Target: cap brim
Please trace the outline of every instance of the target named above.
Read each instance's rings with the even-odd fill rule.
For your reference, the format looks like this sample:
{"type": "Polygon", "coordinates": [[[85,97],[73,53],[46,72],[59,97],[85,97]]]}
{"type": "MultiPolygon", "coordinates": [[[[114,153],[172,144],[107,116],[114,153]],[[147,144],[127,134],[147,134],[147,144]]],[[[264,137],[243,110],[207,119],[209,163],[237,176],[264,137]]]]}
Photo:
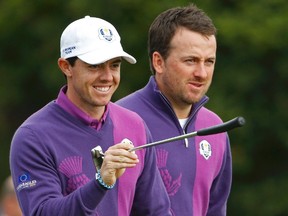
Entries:
{"type": "Polygon", "coordinates": [[[112,54],[112,52],[105,52],[107,53],[100,52],[97,50],[98,51],[94,51],[79,55],[77,57],[83,61],[89,64],[100,64],[105,62],[114,58],[121,57],[125,59],[128,62],[132,64],[134,64],[136,63],[136,59],[134,57],[123,51],[115,52],[115,50],[112,54]]]}

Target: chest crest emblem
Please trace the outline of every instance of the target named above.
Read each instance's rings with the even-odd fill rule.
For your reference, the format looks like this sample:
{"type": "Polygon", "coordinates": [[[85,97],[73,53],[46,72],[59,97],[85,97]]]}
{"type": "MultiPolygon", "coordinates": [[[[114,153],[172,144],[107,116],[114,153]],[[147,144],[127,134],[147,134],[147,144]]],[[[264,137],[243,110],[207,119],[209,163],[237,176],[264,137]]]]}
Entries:
{"type": "Polygon", "coordinates": [[[207,161],[212,154],[212,151],[211,146],[208,141],[204,140],[203,140],[199,143],[199,147],[200,155],[202,155],[207,161]]]}

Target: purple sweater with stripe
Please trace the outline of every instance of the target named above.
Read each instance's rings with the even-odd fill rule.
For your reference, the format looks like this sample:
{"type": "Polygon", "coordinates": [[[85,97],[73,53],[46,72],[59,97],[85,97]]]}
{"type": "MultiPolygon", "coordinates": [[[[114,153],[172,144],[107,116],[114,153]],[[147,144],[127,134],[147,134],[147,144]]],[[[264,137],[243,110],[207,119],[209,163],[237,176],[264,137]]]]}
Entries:
{"type": "MultiPolygon", "coordinates": [[[[179,216],[222,216],[226,215],[226,210],[227,200],[230,192],[232,177],[232,163],[230,146],[227,132],[214,135],[206,136],[199,136],[156,146],[157,164],[170,199],[172,207],[173,214],[179,216]]],[[[116,103],[122,106],[138,113],[145,121],[152,135],[154,141],[160,140],[180,135],[218,124],[222,123],[221,119],[215,114],[204,107],[208,99],[206,96],[200,101],[194,105],[186,125],[182,128],[175,114],[168,101],[160,92],[153,76],[145,87],[118,101],[116,103]]]]}
{"type": "Polygon", "coordinates": [[[136,151],[140,161],[135,168],[126,169],[125,173],[118,179],[115,188],[108,190],[103,189],[95,179],[95,169],[91,155],[91,149],[100,144],[104,152],[112,145],[120,142],[126,137],[136,146],[151,142],[151,137],[144,122],[137,114],[111,103],[107,104],[107,117],[101,128],[97,130],[87,125],[61,108],[58,104],[54,100],[28,118],[17,130],[13,137],[10,154],[10,166],[17,195],[23,214],[27,216],[39,215],[44,216],[59,215],[68,216],[95,215],[99,216],[154,215],[171,215],[169,211],[170,207],[168,196],[156,165],[155,148],[136,151]]]}

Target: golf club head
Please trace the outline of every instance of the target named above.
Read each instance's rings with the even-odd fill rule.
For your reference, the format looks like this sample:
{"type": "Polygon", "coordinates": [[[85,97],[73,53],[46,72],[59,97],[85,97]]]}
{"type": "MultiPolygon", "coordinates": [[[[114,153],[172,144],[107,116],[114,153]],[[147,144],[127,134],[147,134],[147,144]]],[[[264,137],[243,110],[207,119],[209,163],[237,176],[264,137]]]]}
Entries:
{"type": "Polygon", "coordinates": [[[94,164],[98,172],[99,169],[100,171],[103,162],[104,156],[104,154],[102,150],[101,146],[97,146],[91,150],[91,153],[94,164]]]}

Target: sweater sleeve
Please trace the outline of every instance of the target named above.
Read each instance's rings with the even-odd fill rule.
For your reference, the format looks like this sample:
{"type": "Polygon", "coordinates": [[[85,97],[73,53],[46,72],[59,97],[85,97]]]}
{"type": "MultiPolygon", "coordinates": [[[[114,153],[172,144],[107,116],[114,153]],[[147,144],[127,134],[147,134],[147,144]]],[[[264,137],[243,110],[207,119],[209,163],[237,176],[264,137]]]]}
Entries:
{"type": "Polygon", "coordinates": [[[227,205],[227,202],[229,195],[231,187],[232,179],[232,158],[229,139],[227,135],[226,148],[226,150],[224,156],[221,169],[217,177],[213,182],[210,193],[210,199],[209,206],[207,214],[207,216],[225,216],[227,211],[226,209],[227,205]]]}
{"type": "Polygon", "coordinates": [[[10,153],[10,167],[17,195],[23,214],[27,216],[34,216],[39,215],[43,216],[60,215],[93,215],[97,206],[105,195],[106,191],[93,179],[83,186],[77,189],[65,197],[61,188],[61,183],[55,163],[48,147],[43,145],[41,139],[35,135],[31,129],[27,127],[20,127],[16,132],[13,138],[10,153]]]}

